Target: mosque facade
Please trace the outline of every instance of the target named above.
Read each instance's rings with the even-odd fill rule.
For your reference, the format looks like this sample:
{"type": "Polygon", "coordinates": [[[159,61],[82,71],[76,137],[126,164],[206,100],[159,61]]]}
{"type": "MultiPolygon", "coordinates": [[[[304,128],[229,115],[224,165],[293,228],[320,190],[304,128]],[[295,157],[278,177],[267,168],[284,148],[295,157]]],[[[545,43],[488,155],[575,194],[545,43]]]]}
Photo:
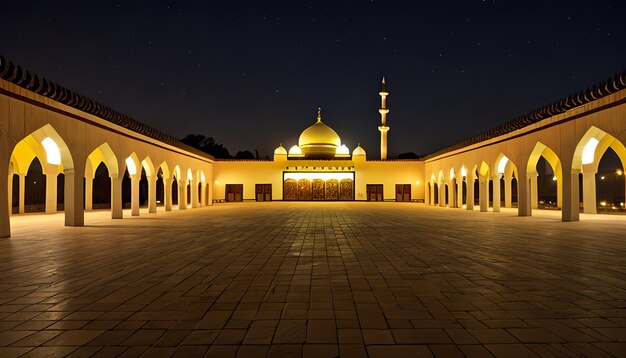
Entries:
{"type": "Polygon", "coordinates": [[[317,120],[300,134],[297,144],[287,149],[280,144],[274,151],[273,160],[217,160],[214,164],[213,173],[214,179],[213,200],[218,202],[263,201],[279,200],[290,201],[373,201],[424,202],[424,162],[419,160],[387,160],[387,134],[390,128],[387,124],[387,115],[389,111],[386,104],[386,99],[389,94],[386,90],[385,78],[383,78],[380,92],[381,102],[381,124],[378,128],[381,136],[380,147],[380,160],[368,160],[366,151],[359,145],[351,151],[341,140],[337,132],[322,120],[321,108],[318,108],[317,120]]]}

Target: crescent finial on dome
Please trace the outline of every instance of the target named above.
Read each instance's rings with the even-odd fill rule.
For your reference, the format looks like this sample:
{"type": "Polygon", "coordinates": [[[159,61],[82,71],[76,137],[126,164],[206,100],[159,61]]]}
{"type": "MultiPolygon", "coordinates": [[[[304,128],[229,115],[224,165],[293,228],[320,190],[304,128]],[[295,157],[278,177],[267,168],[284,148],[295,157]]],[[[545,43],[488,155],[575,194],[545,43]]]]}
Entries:
{"type": "Polygon", "coordinates": [[[317,120],[318,123],[321,122],[321,107],[318,107],[317,120]]]}

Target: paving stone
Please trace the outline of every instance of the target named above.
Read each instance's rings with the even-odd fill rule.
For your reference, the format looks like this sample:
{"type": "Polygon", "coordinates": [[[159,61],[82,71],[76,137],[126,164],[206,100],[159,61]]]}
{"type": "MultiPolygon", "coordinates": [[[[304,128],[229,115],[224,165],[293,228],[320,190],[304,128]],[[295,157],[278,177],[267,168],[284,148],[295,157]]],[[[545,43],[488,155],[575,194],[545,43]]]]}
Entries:
{"type": "Polygon", "coordinates": [[[623,217],[583,216],[580,223],[561,223],[557,212],[533,211],[534,217],[519,217],[508,208],[496,213],[435,208],[417,204],[387,203],[267,203],[222,204],[207,208],[146,215],[113,221],[106,210],[86,213],[87,227],[63,227],[63,214],[11,216],[13,238],[0,241],[0,357],[56,355],[87,356],[251,356],[288,357],[336,355],[351,357],[452,356],[462,354],[470,356],[588,356],[621,355],[626,349],[626,308],[623,302],[626,282],[622,271],[626,254],[626,221],[623,217]]]}

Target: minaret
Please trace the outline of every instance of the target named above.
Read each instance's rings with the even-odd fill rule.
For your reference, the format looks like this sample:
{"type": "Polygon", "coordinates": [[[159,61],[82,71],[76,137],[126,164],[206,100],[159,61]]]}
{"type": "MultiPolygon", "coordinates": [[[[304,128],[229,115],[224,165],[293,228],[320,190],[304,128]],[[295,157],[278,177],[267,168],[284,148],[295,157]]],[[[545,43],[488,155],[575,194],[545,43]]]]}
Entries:
{"type": "Polygon", "coordinates": [[[381,133],[380,152],[381,160],[387,160],[387,133],[390,129],[387,125],[386,120],[386,116],[389,112],[389,109],[386,108],[386,98],[389,94],[386,90],[386,86],[384,76],[382,79],[381,91],[378,93],[381,97],[381,107],[379,110],[381,117],[381,126],[378,127],[378,129],[381,133]]]}

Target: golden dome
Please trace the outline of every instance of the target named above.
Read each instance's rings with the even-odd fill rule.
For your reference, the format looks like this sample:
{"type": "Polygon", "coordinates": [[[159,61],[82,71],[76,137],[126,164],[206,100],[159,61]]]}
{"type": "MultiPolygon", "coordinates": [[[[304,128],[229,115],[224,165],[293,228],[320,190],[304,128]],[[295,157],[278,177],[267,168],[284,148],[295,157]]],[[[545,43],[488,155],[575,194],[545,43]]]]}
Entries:
{"type": "Polygon", "coordinates": [[[276,148],[274,152],[274,155],[287,155],[287,151],[280,143],[279,147],[276,148]]]}
{"type": "Polygon", "coordinates": [[[298,144],[305,156],[318,156],[323,157],[327,156],[332,157],[335,155],[337,148],[342,144],[339,135],[330,127],[321,121],[320,109],[318,109],[318,113],[317,122],[304,130],[301,134],[299,138],[298,144]]]}
{"type": "Polygon", "coordinates": [[[365,156],[366,154],[365,150],[359,144],[354,150],[352,154],[354,156],[365,156]]]}

